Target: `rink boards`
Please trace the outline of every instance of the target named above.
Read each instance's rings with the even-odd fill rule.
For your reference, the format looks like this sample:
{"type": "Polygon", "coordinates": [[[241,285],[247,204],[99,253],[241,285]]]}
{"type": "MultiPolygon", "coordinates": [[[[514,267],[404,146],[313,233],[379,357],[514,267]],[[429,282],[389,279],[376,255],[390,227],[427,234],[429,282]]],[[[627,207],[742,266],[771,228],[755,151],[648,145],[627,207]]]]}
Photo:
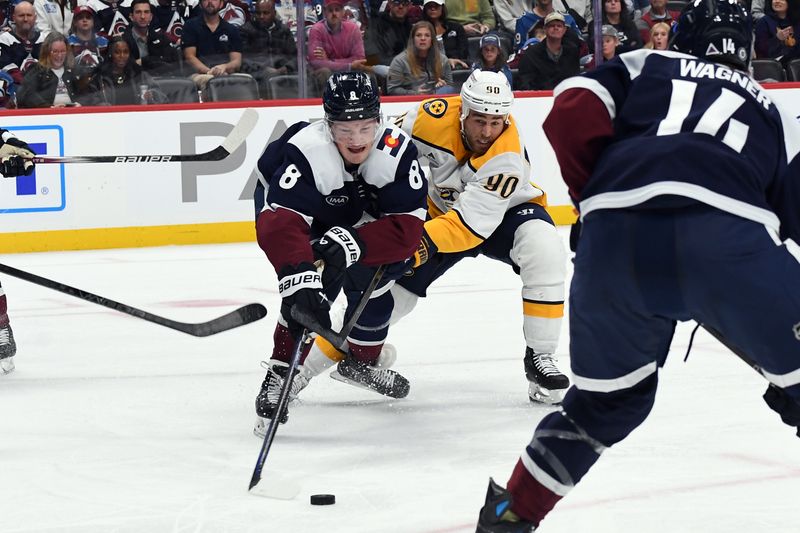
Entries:
{"type": "MultiPolygon", "coordinates": [[[[55,156],[153,154],[160,155],[200,153],[218,146],[248,106],[259,111],[259,122],[245,144],[231,156],[219,162],[130,162],[91,164],[39,164],[33,176],[0,180],[0,253],[250,241],[254,239],[252,192],[257,175],[252,171],[265,146],[297,121],[323,118],[319,100],[296,100],[179,106],[123,107],[109,109],[31,110],[11,112],[2,120],[2,126],[14,131],[41,155],[55,156]]],[[[532,162],[532,180],[547,191],[552,214],[559,224],[570,224],[575,218],[554,154],[540,127],[552,105],[552,93],[527,93],[516,98],[514,111],[532,162]]],[[[794,117],[800,115],[799,84],[782,84],[768,93],[794,117]]],[[[405,113],[418,98],[387,98],[382,108],[389,117],[405,113]]]]}

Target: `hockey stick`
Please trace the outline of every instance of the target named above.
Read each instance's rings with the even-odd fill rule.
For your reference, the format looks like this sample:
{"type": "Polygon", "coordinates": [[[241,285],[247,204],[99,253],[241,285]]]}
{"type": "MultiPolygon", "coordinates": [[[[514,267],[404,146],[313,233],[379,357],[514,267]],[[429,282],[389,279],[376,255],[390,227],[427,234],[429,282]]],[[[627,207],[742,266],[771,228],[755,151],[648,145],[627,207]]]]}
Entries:
{"type": "Polygon", "coordinates": [[[200,323],[186,323],[173,320],[150,313],[136,308],[74,287],[2,264],[0,264],[0,271],[23,280],[79,298],[83,300],[127,314],[143,320],[198,337],[206,337],[256,321],[266,316],[267,310],[262,304],[252,303],[212,320],[200,323]]]}
{"type": "Polygon", "coordinates": [[[386,265],[381,265],[377,270],[367,288],[364,292],[348,322],[346,322],[338,333],[329,328],[323,326],[308,312],[300,309],[292,308],[291,312],[292,318],[305,327],[318,334],[345,353],[348,353],[347,342],[347,337],[364,309],[368,303],[369,297],[365,298],[364,295],[371,295],[385,273],[386,265]]]}
{"type": "Polygon", "coordinates": [[[717,330],[705,324],[700,323],[700,326],[710,334],[718,341],[763,377],[765,377],[760,366],[756,363],[746,354],[742,350],[735,346],[717,330]]]}
{"type": "MultiPolygon", "coordinates": [[[[338,334],[327,328],[322,328],[316,320],[306,313],[296,312],[296,308],[292,308],[291,313],[293,319],[301,323],[304,327],[302,334],[296,344],[287,371],[287,376],[282,386],[276,409],[267,429],[257,461],[256,465],[252,474],[248,490],[254,494],[281,497],[266,491],[253,492],[254,488],[260,483],[263,467],[275,436],[281,415],[287,404],[289,393],[296,369],[299,365],[299,361],[304,343],[308,341],[311,331],[315,331],[322,336],[320,331],[314,329],[303,323],[303,319],[315,325],[321,329],[326,330],[335,336],[342,337],[346,340],[347,336],[369,301],[370,297],[382,278],[386,268],[385,265],[381,265],[374,274],[370,283],[363,293],[350,319],[338,334]]],[[[336,346],[343,346],[342,342],[336,346]]]]}
{"type": "Polygon", "coordinates": [[[199,154],[141,155],[80,156],[34,156],[31,160],[37,164],[60,163],[154,163],[177,162],[202,162],[219,161],[226,158],[242,145],[255,126],[259,118],[258,112],[253,109],[245,109],[239,121],[220,145],[210,151],[199,154]]]}

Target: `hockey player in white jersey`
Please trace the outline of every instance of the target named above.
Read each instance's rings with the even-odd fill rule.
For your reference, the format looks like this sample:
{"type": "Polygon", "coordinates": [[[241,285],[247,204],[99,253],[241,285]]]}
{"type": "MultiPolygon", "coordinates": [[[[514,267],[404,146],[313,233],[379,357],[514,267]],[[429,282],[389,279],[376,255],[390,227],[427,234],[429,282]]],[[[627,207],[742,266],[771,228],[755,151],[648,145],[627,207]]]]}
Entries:
{"type": "MultiPolygon", "coordinates": [[[[391,289],[394,307],[391,322],[395,322],[410,312],[420,297],[424,297],[430,284],[463,258],[481,254],[506,263],[521,277],[524,338],[525,342],[524,369],[529,382],[530,401],[558,404],[570,380],[556,368],[555,357],[561,325],[565,292],[566,256],[562,242],[548,213],[545,192],[529,181],[530,166],[524,146],[511,111],[513,94],[505,77],[499,73],[475,71],[463,85],[460,96],[425,100],[400,119],[402,129],[412,137],[423,162],[429,164],[428,218],[412,271],[391,289]]],[[[318,339],[309,357],[314,369],[331,365],[343,355],[323,339],[318,339]]],[[[389,330],[386,326],[371,332],[370,340],[376,348],[384,347],[384,359],[391,361],[394,349],[384,344],[389,330]]]]}
{"type": "MultiPolygon", "coordinates": [[[[31,159],[35,154],[25,142],[19,139],[10,132],[4,129],[0,129],[0,173],[7,178],[33,174],[34,164],[31,159]]],[[[7,311],[7,299],[4,291],[0,285],[0,375],[8,374],[15,369],[14,358],[16,351],[16,345],[7,311]]]]}

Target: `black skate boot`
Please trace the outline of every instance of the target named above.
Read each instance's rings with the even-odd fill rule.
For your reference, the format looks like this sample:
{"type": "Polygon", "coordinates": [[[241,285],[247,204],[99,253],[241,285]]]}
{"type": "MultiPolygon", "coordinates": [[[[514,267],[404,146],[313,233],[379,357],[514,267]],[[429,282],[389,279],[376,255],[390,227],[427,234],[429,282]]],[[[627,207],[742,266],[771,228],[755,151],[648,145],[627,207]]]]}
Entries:
{"type": "Polygon", "coordinates": [[[489,485],[484,506],[480,512],[476,533],[530,533],[535,531],[535,527],[531,522],[521,521],[510,510],[512,498],[509,492],[497,484],[490,478],[489,485]]]}
{"type": "Polygon", "coordinates": [[[8,324],[0,329],[0,374],[6,374],[10,373],[15,369],[14,356],[16,353],[16,345],[10,324],[8,324]]]}
{"type": "Polygon", "coordinates": [[[531,402],[555,405],[560,404],[569,385],[569,379],[556,368],[554,354],[542,353],[535,353],[529,346],[525,352],[524,363],[526,375],[529,382],[529,398],[531,402]]]}
{"type": "MultiPolygon", "coordinates": [[[[256,412],[258,416],[253,432],[258,436],[263,436],[266,426],[275,415],[282,387],[288,371],[288,364],[280,361],[271,360],[267,363],[263,363],[267,368],[267,373],[255,402],[256,412]]],[[[308,385],[309,379],[303,372],[302,367],[298,367],[294,375],[289,393],[289,402],[296,399],[298,394],[308,385]]],[[[288,419],[288,404],[280,415],[279,422],[284,424],[288,419]]]]}
{"type": "Polygon", "coordinates": [[[408,380],[395,371],[366,364],[352,357],[348,357],[338,363],[336,371],[330,374],[331,378],[393,398],[403,398],[407,396],[410,390],[410,384],[408,380]]]}

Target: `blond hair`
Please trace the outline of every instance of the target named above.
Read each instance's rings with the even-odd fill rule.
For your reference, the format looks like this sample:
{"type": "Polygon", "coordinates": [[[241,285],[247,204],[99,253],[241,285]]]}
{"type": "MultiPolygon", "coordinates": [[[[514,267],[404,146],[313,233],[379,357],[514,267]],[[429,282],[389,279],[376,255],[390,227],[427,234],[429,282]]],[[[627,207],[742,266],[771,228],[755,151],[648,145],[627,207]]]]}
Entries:
{"type": "Polygon", "coordinates": [[[53,44],[57,42],[64,42],[66,49],[66,56],[64,66],[71,68],[74,64],[74,57],[70,46],[65,36],[58,32],[52,31],[45,37],[39,53],[39,64],[42,68],[49,69],[53,67],[50,59],[51,51],[53,44]]]}
{"type": "Polygon", "coordinates": [[[660,29],[666,31],[667,36],[669,41],[669,36],[671,28],[670,25],[665,22],[659,22],[655,24],[650,28],[650,38],[649,42],[645,46],[645,48],[650,49],[654,49],[654,43],[653,38],[656,31],[660,29]]]}

